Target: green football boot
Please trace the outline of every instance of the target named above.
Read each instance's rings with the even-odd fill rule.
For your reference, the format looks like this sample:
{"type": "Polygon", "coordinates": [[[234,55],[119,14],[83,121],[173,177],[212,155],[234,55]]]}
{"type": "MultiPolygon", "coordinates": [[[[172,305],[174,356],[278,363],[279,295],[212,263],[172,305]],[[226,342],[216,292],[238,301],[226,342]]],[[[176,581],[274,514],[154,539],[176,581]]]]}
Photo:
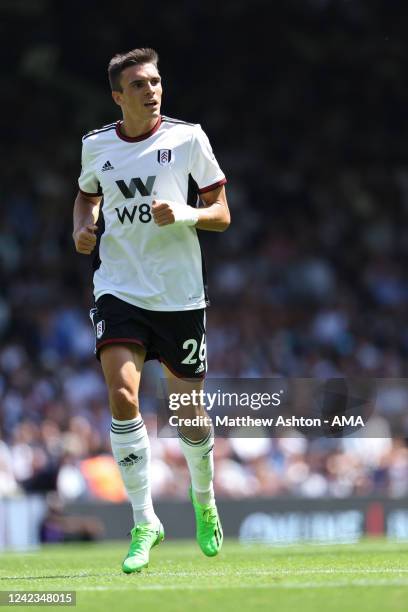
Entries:
{"type": "Polygon", "coordinates": [[[122,564],[122,570],[126,573],[140,572],[143,568],[148,566],[150,549],[159,544],[164,538],[164,530],[161,523],[156,527],[147,523],[145,524],[137,524],[130,532],[132,538],[128,553],[122,564]]]}
{"type": "Polygon", "coordinates": [[[192,487],[190,487],[190,496],[194,509],[196,521],[196,533],[197,541],[203,553],[207,556],[211,557],[217,555],[221,549],[223,541],[223,532],[217,509],[215,504],[205,505],[199,504],[194,495],[192,487]]]}

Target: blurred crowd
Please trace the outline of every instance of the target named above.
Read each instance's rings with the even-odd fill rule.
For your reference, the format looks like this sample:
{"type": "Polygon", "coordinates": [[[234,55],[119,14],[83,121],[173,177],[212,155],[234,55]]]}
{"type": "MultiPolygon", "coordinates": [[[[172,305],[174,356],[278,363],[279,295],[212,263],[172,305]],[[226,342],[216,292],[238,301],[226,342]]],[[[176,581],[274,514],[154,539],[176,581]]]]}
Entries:
{"type": "MultiPolygon", "coordinates": [[[[90,258],[75,254],[72,241],[72,208],[80,166],[81,134],[119,118],[110,97],[105,68],[112,54],[143,44],[158,47],[165,90],[163,113],[203,124],[226,176],[233,225],[225,234],[200,232],[209,276],[208,342],[209,377],[338,377],[406,378],[407,374],[408,332],[407,318],[408,176],[406,153],[407,64],[403,0],[388,3],[384,0],[312,0],[271,4],[263,0],[165,4],[138,6],[138,22],[145,26],[143,41],[130,18],[113,24],[94,3],[31,1],[5,4],[0,10],[10,32],[19,27],[19,44],[10,44],[10,60],[2,69],[13,84],[2,93],[7,112],[0,117],[3,153],[0,229],[0,495],[13,495],[23,491],[58,490],[63,498],[102,497],[119,500],[125,496],[111,461],[108,435],[110,419],[100,367],[93,355],[93,333],[87,313],[92,303],[90,258]],[[220,35],[208,39],[215,17],[220,35]]],[[[302,438],[217,441],[217,493],[228,496],[295,494],[313,496],[382,493],[397,495],[407,494],[408,462],[405,436],[389,432],[363,451],[341,440],[309,442],[302,438]]],[[[148,365],[141,409],[152,432],[154,495],[185,497],[187,474],[176,440],[154,439],[154,379],[159,367],[148,365]]],[[[405,393],[388,400],[387,410],[408,411],[405,393]]],[[[119,0],[118,9],[131,17],[134,3],[119,0]]]]}

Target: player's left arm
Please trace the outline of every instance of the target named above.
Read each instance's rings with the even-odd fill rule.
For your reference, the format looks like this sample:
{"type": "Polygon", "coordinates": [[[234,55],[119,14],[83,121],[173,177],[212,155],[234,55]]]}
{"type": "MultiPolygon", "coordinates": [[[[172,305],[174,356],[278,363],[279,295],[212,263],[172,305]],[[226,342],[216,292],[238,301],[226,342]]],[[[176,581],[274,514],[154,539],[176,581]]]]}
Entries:
{"type": "Polygon", "coordinates": [[[154,200],[152,204],[152,211],[154,222],[161,227],[174,224],[183,224],[196,227],[197,229],[222,232],[226,230],[230,224],[231,220],[224,185],[221,185],[210,191],[200,194],[200,199],[204,203],[204,207],[196,208],[175,202],[160,200],[154,200]]]}
{"type": "Polygon", "coordinates": [[[212,231],[217,231],[221,232],[226,230],[229,226],[231,221],[230,213],[227,201],[226,193],[224,185],[222,185],[213,190],[200,194],[200,200],[204,203],[204,207],[197,209],[198,213],[198,219],[196,225],[197,229],[212,231]]]}

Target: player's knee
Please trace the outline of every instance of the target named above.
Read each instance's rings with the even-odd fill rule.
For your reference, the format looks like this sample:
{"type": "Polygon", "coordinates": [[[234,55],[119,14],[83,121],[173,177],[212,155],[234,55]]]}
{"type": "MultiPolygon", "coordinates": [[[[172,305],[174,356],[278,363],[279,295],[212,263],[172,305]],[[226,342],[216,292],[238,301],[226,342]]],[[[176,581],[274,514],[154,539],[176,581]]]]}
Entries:
{"type": "Polygon", "coordinates": [[[114,418],[125,420],[132,419],[139,415],[139,403],[137,394],[133,392],[125,386],[120,386],[110,390],[110,402],[112,414],[114,418]]]}

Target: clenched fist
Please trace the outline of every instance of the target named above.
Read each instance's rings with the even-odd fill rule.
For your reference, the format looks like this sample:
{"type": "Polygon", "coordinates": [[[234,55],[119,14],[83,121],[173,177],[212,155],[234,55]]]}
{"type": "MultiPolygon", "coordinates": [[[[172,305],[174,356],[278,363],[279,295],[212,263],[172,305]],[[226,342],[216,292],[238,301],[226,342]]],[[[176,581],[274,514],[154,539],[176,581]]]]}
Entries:
{"type": "Polygon", "coordinates": [[[73,235],[76,251],[79,253],[88,255],[91,254],[95,247],[97,239],[96,237],[97,225],[88,225],[83,227],[76,231],[73,235]]]}
{"type": "Polygon", "coordinates": [[[151,209],[154,222],[160,227],[173,224],[178,225],[186,225],[191,226],[196,224],[198,220],[198,210],[191,207],[186,204],[171,201],[157,200],[153,200],[151,209]]]}

